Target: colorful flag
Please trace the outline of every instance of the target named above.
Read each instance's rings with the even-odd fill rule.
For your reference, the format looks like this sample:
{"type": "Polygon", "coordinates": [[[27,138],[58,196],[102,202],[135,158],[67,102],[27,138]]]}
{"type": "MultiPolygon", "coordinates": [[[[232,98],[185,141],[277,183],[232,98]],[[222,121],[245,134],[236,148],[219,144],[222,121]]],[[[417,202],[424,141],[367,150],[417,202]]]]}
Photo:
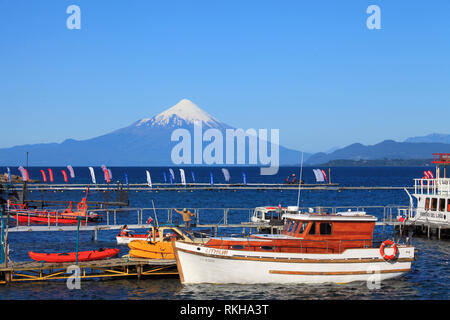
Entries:
{"type": "Polygon", "coordinates": [[[90,172],[92,180],[92,183],[95,184],[96,184],[95,172],[94,171],[93,167],[89,167],[90,172]]]}
{"type": "Polygon", "coordinates": [[[53,182],[54,181],[53,177],[53,173],[52,169],[48,168],[49,176],[49,177],[50,182],[53,182]]]}
{"type": "Polygon", "coordinates": [[[182,185],[186,185],[186,182],[185,173],[183,169],[179,169],[180,171],[180,176],[182,185]]]}
{"type": "Polygon", "coordinates": [[[47,182],[47,178],[44,170],[41,169],[40,171],[42,175],[43,181],[43,182],[47,182]]]}
{"type": "Polygon", "coordinates": [[[322,168],[321,172],[326,181],[328,181],[327,178],[327,176],[324,170],[322,168]]]}
{"type": "Polygon", "coordinates": [[[61,171],[63,175],[64,180],[67,184],[68,179],[67,176],[67,172],[66,174],[65,170],[61,170],[61,171]]]}
{"type": "Polygon", "coordinates": [[[226,182],[229,182],[230,178],[230,174],[228,170],[229,169],[223,168],[222,167],[222,172],[224,176],[226,182]]]}
{"type": "Polygon", "coordinates": [[[28,177],[29,178],[27,170],[25,169],[21,166],[20,165],[19,170],[20,171],[23,181],[28,181],[28,177]]]}
{"type": "Polygon", "coordinates": [[[75,178],[75,174],[72,166],[70,165],[67,166],[67,167],[70,173],[70,177],[73,178],[75,178]]]}
{"type": "Polygon", "coordinates": [[[146,171],[147,181],[148,186],[151,188],[152,188],[152,183],[150,173],[147,169],[146,171]]]}
{"type": "Polygon", "coordinates": [[[315,173],[316,182],[324,182],[324,177],[321,170],[319,169],[313,169],[314,175],[315,173]]]}

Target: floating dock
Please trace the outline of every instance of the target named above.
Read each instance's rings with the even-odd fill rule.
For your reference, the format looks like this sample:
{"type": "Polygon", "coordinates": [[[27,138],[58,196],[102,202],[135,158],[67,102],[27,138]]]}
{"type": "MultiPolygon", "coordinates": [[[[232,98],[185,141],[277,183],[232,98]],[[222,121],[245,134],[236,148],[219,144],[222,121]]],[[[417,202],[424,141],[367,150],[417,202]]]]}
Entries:
{"type": "MultiPolygon", "coordinates": [[[[258,191],[279,190],[328,190],[332,191],[353,190],[394,190],[413,189],[413,187],[407,186],[401,186],[397,187],[389,186],[341,186],[337,183],[327,184],[285,184],[263,183],[233,184],[215,184],[213,185],[205,183],[188,184],[184,185],[180,184],[174,184],[154,183],[151,187],[143,182],[142,184],[137,184],[121,185],[121,190],[140,192],[151,192],[170,191],[174,192],[187,191],[229,191],[254,190],[258,191]]],[[[28,192],[39,191],[59,192],[70,191],[81,191],[85,190],[89,187],[89,191],[113,191],[118,190],[117,186],[113,184],[51,184],[33,183],[26,186],[28,192]]],[[[13,187],[18,190],[23,188],[23,184],[14,184],[13,187]]]]}
{"type": "MultiPolygon", "coordinates": [[[[139,279],[143,276],[169,276],[178,275],[175,260],[151,259],[138,259],[125,256],[124,257],[111,259],[85,262],[79,262],[76,266],[80,269],[79,279],[102,278],[135,277],[139,279]]],[[[75,263],[43,263],[42,262],[9,262],[6,267],[0,267],[0,284],[19,282],[42,281],[57,280],[73,278],[75,274],[68,268],[75,265],[75,263]]]]}

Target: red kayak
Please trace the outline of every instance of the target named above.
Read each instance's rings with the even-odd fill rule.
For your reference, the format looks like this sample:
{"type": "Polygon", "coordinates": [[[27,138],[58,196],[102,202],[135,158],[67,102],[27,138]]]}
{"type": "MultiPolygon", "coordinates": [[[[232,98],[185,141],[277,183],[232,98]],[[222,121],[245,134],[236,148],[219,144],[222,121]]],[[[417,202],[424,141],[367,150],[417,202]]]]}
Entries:
{"type": "MultiPolygon", "coordinates": [[[[76,262],[76,252],[62,253],[38,253],[29,251],[30,258],[37,261],[51,262],[53,263],[72,262],[76,262]]],[[[119,253],[119,249],[112,248],[114,249],[103,249],[86,251],[82,251],[78,252],[78,261],[89,261],[106,259],[115,256],[119,253]]]]}

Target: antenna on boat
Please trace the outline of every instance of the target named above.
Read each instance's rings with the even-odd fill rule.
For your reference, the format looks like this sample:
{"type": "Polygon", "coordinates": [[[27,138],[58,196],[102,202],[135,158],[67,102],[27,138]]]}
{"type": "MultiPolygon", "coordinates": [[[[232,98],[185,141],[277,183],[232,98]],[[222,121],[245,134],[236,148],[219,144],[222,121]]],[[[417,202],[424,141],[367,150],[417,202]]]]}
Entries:
{"type": "Polygon", "coordinates": [[[157,226],[159,229],[159,225],[157,216],[155,208],[154,201],[152,200],[153,209],[154,213],[157,226]]]}
{"type": "Polygon", "coordinates": [[[302,177],[303,161],[303,157],[304,153],[302,150],[301,164],[300,169],[299,186],[298,191],[298,195],[297,208],[299,208],[300,200],[300,195],[301,187],[302,177]]]}

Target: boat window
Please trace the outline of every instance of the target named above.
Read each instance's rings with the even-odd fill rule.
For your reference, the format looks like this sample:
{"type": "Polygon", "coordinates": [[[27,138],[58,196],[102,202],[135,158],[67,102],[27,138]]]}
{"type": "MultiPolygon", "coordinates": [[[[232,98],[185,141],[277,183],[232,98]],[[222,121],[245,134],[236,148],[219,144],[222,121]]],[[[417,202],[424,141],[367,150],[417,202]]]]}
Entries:
{"type": "Polygon", "coordinates": [[[261,246],[260,248],[263,250],[272,251],[273,249],[273,247],[271,246],[261,246]]]}
{"type": "Polygon", "coordinates": [[[262,219],[262,211],[258,211],[260,210],[256,211],[256,216],[258,219],[262,219]]]}
{"type": "Polygon", "coordinates": [[[292,222],[291,220],[287,220],[285,224],[284,225],[283,231],[287,231],[289,228],[292,222]]]}
{"type": "Polygon", "coordinates": [[[183,236],[191,240],[191,241],[195,241],[194,240],[193,236],[186,232],[182,230],[180,230],[183,236]]]}
{"type": "Polygon", "coordinates": [[[332,224],[330,223],[320,223],[320,234],[323,235],[331,235],[332,231],[332,224]]]}
{"type": "Polygon", "coordinates": [[[296,222],[294,223],[292,223],[290,228],[289,228],[288,232],[294,232],[292,231],[296,230],[297,226],[298,223],[296,222]]]}
{"type": "Polygon", "coordinates": [[[305,230],[308,223],[306,222],[302,222],[297,231],[298,234],[302,234],[305,230]]]}
{"type": "Polygon", "coordinates": [[[275,211],[270,211],[270,218],[273,219],[278,219],[278,213],[275,211]]]}
{"type": "Polygon", "coordinates": [[[448,199],[447,210],[447,212],[450,212],[450,199],[448,199]]]}
{"type": "Polygon", "coordinates": [[[314,235],[315,233],[315,225],[317,224],[313,223],[312,224],[310,228],[309,233],[309,234],[314,235]]]}
{"type": "Polygon", "coordinates": [[[231,246],[231,249],[237,250],[241,250],[245,248],[244,247],[243,245],[235,245],[231,246]]]}
{"type": "Polygon", "coordinates": [[[445,211],[445,205],[446,199],[439,199],[439,211],[445,211]]]}
{"type": "Polygon", "coordinates": [[[426,198],[425,203],[425,208],[427,211],[430,207],[430,198],[426,198]]]}
{"type": "Polygon", "coordinates": [[[436,211],[437,207],[437,198],[432,198],[431,205],[431,209],[432,211],[436,211]]]}

